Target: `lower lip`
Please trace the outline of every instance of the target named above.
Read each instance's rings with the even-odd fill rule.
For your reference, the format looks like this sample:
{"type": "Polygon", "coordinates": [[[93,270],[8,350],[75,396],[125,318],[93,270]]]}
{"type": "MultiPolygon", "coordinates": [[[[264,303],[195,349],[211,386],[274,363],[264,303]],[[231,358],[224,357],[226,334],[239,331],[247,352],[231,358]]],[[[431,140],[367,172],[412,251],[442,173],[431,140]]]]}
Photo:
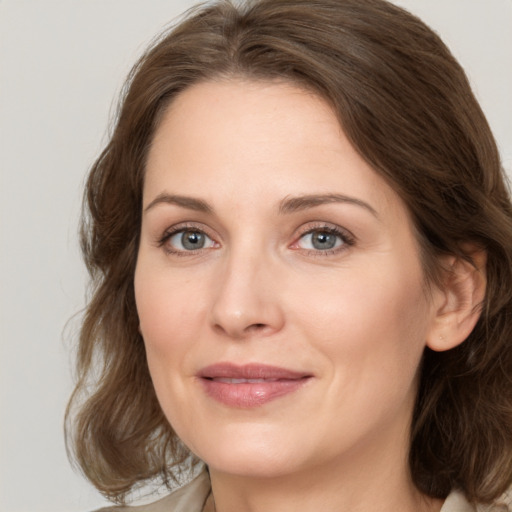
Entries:
{"type": "Polygon", "coordinates": [[[263,405],[271,401],[294,392],[301,388],[309,379],[308,377],[297,379],[285,379],[274,381],[251,383],[232,383],[222,382],[204,378],[200,379],[203,386],[207,394],[212,398],[221,403],[231,407],[244,408],[250,408],[263,405]]]}

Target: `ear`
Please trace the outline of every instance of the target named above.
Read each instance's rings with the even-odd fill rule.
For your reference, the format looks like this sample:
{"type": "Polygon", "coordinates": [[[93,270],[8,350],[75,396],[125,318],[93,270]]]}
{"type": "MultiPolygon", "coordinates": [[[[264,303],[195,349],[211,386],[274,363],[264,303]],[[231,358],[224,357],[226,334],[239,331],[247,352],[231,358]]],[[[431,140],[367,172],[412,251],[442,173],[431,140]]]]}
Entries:
{"type": "Polygon", "coordinates": [[[432,325],[427,337],[427,346],[434,351],[444,351],[455,347],[463,342],[469,335],[474,328],[480,316],[482,304],[485,296],[486,284],[485,270],[486,260],[486,253],[482,250],[468,251],[474,264],[455,256],[448,257],[444,266],[442,282],[434,294],[434,317],[432,325]]]}

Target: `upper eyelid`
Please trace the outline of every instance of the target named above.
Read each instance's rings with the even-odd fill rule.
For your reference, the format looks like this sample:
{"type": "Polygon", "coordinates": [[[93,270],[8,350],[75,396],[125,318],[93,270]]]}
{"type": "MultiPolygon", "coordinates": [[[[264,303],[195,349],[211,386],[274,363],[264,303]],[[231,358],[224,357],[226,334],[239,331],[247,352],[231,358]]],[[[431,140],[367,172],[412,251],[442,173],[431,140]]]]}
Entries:
{"type": "Polygon", "coordinates": [[[316,231],[321,231],[322,229],[336,233],[340,235],[344,235],[348,238],[355,240],[357,239],[355,235],[349,230],[337,224],[332,223],[328,222],[317,221],[313,221],[309,223],[306,223],[300,227],[298,235],[301,236],[316,231]]]}
{"type": "Polygon", "coordinates": [[[173,236],[180,232],[189,230],[191,231],[195,230],[203,233],[209,238],[218,244],[218,237],[211,233],[211,231],[203,225],[199,223],[191,222],[183,222],[168,227],[164,230],[162,234],[157,237],[157,242],[160,247],[162,245],[173,236]]]}
{"type": "Polygon", "coordinates": [[[201,223],[187,221],[178,223],[168,227],[164,230],[164,234],[174,234],[180,232],[180,231],[195,230],[202,232],[209,236],[211,231],[210,229],[201,223]]]}

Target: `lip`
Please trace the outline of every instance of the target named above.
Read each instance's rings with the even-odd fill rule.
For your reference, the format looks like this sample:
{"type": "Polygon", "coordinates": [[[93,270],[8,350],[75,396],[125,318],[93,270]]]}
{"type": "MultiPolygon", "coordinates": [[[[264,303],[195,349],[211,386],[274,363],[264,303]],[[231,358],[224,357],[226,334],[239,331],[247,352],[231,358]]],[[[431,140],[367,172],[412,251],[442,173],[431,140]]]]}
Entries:
{"type": "Polygon", "coordinates": [[[299,390],[302,386],[312,378],[312,374],[263,364],[254,363],[243,365],[237,365],[230,363],[219,363],[202,368],[197,375],[207,395],[225,405],[238,408],[250,408],[259,406],[299,390]]]}

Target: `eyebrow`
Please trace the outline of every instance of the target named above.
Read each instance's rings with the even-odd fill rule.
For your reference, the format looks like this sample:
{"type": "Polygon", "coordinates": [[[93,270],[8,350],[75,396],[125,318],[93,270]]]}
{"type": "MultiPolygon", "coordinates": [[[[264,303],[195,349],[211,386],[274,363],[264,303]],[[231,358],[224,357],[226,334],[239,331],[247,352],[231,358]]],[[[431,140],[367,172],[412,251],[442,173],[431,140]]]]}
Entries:
{"type": "Polygon", "coordinates": [[[157,196],[144,210],[145,213],[159,204],[169,204],[178,206],[184,208],[205,213],[213,213],[213,208],[205,201],[200,199],[187,196],[175,195],[164,193],[157,196]]]}
{"type": "Polygon", "coordinates": [[[280,203],[279,212],[283,214],[287,214],[327,204],[336,203],[347,203],[361,207],[367,210],[378,219],[379,216],[376,210],[369,204],[359,199],[339,194],[322,194],[318,195],[307,195],[285,198],[280,203]]]}
{"type": "MultiPolygon", "coordinates": [[[[279,214],[289,214],[326,204],[337,203],[346,203],[358,206],[367,210],[378,219],[379,217],[377,211],[369,204],[359,199],[339,194],[317,194],[313,195],[304,195],[285,198],[279,204],[279,214]]],[[[159,204],[169,204],[196,211],[207,213],[213,213],[213,208],[204,200],[192,197],[165,193],[161,193],[144,209],[145,213],[159,204]]]]}

